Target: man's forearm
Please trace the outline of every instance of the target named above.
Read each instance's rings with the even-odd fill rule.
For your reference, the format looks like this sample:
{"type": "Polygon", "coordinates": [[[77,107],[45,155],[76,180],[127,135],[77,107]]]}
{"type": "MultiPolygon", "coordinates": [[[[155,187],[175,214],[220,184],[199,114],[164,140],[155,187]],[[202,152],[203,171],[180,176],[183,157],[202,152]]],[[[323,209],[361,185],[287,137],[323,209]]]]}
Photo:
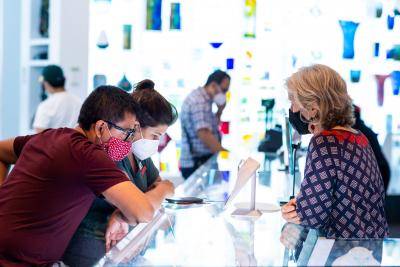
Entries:
{"type": "Polygon", "coordinates": [[[166,197],[167,196],[167,192],[160,186],[157,186],[155,187],[149,191],[148,190],[145,194],[151,204],[155,210],[159,209],[162,203],[166,197]]]}
{"type": "Polygon", "coordinates": [[[212,153],[216,153],[221,151],[224,150],[219,141],[211,132],[211,131],[207,129],[203,129],[198,131],[198,136],[201,141],[209,148],[212,153]]]}

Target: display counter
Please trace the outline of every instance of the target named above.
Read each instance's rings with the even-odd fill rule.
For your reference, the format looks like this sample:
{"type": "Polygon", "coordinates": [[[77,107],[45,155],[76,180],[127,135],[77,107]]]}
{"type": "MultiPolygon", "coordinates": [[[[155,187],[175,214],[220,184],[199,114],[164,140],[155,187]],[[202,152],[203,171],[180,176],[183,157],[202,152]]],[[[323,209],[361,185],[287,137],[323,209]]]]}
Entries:
{"type": "MultiPolygon", "coordinates": [[[[292,190],[292,176],[287,173],[279,160],[259,154],[251,155],[263,164],[257,174],[256,208],[262,211],[262,216],[256,219],[231,216],[236,207],[248,206],[250,200],[251,182],[248,183],[230,205],[225,208],[225,202],[235,183],[240,158],[224,153],[212,158],[202,166],[187,180],[176,189],[176,196],[196,196],[206,199],[205,204],[181,205],[164,203],[151,222],[139,224],[101,259],[96,266],[285,266],[328,265],[336,264],[345,266],[354,265],[370,265],[370,262],[393,266],[400,264],[400,241],[394,239],[380,240],[329,240],[319,237],[317,231],[307,229],[291,224],[286,224],[282,218],[279,208],[279,200],[288,200],[292,190]]],[[[295,183],[297,188],[300,182],[299,178],[295,183]]]]}

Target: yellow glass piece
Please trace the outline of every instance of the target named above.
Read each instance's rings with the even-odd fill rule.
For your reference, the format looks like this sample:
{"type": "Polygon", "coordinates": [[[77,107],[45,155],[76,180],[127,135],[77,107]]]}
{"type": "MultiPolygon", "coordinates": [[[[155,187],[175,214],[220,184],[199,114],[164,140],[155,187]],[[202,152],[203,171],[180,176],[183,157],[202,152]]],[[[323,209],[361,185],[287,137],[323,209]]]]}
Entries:
{"type": "Polygon", "coordinates": [[[231,98],[231,93],[229,90],[226,94],[226,98],[227,102],[229,102],[231,98]]]}
{"type": "Polygon", "coordinates": [[[227,151],[221,151],[219,155],[222,159],[229,159],[229,152],[227,151]]]}
{"type": "Polygon", "coordinates": [[[242,139],[247,142],[248,141],[250,141],[252,139],[253,135],[251,134],[247,134],[243,136],[242,139]]]}
{"type": "Polygon", "coordinates": [[[246,56],[250,59],[254,58],[253,57],[253,53],[250,51],[246,51],[246,56]]]}

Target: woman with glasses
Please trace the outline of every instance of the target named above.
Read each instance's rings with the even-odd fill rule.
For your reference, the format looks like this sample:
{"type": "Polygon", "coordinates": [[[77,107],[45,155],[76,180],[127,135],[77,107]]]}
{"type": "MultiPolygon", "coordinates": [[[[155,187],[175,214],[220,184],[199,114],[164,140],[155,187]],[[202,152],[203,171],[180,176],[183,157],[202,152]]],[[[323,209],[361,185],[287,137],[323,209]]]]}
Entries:
{"type": "MultiPolygon", "coordinates": [[[[177,119],[178,115],[175,107],[154,89],[154,83],[150,80],[143,80],[137,84],[132,96],[135,101],[141,108],[141,114],[137,116],[138,122],[133,129],[125,129],[107,120],[108,125],[125,133],[125,140],[132,142],[132,153],[123,159],[115,162],[118,166],[129,178],[146,196],[155,209],[159,208],[165,197],[173,191],[173,185],[168,181],[161,180],[159,173],[150,157],[158,151],[160,138],[177,119]]],[[[114,207],[102,199],[98,198],[94,203],[72,239],[62,260],[68,265],[73,266],[92,266],[113,246],[128,233],[129,227],[127,223],[119,217],[114,207]]]]}
{"type": "MultiPolygon", "coordinates": [[[[168,183],[161,183],[147,194],[139,190],[117,166],[114,162],[124,158],[130,153],[133,139],[131,132],[136,131],[137,117],[140,112],[140,108],[130,95],[117,87],[109,86],[100,86],[90,94],[83,104],[78,119],[79,126],[73,129],[69,128],[50,129],[38,134],[27,136],[21,136],[6,140],[0,141],[0,266],[51,266],[61,259],[73,235],[95,200],[102,196],[120,210],[113,216],[118,218],[122,217],[130,223],[149,222],[154,216],[155,208],[150,196],[163,196],[173,193],[173,186],[168,183]],[[117,129],[112,124],[122,129],[117,129]],[[12,163],[14,167],[10,170],[12,163]]],[[[94,245],[90,250],[97,249],[94,245]]]]}

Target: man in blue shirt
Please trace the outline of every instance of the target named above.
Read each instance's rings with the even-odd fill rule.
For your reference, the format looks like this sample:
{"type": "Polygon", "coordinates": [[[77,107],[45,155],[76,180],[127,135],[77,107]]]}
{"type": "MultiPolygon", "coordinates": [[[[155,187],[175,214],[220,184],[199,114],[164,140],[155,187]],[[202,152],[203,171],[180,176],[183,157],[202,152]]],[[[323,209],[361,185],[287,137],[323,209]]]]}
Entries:
{"type": "Polygon", "coordinates": [[[230,75],[218,69],[209,76],[205,85],[194,90],[187,96],[183,103],[180,116],[182,131],[182,148],[180,161],[182,176],[186,179],[200,166],[206,161],[215,153],[224,150],[221,144],[221,137],[219,131],[219,124],[221,116],[226,104],[226,93],[228,92],[230,84],[230,75]],[[216,113],[213,113],[212,108],[214,102],[218,108],[216,113]]]}

